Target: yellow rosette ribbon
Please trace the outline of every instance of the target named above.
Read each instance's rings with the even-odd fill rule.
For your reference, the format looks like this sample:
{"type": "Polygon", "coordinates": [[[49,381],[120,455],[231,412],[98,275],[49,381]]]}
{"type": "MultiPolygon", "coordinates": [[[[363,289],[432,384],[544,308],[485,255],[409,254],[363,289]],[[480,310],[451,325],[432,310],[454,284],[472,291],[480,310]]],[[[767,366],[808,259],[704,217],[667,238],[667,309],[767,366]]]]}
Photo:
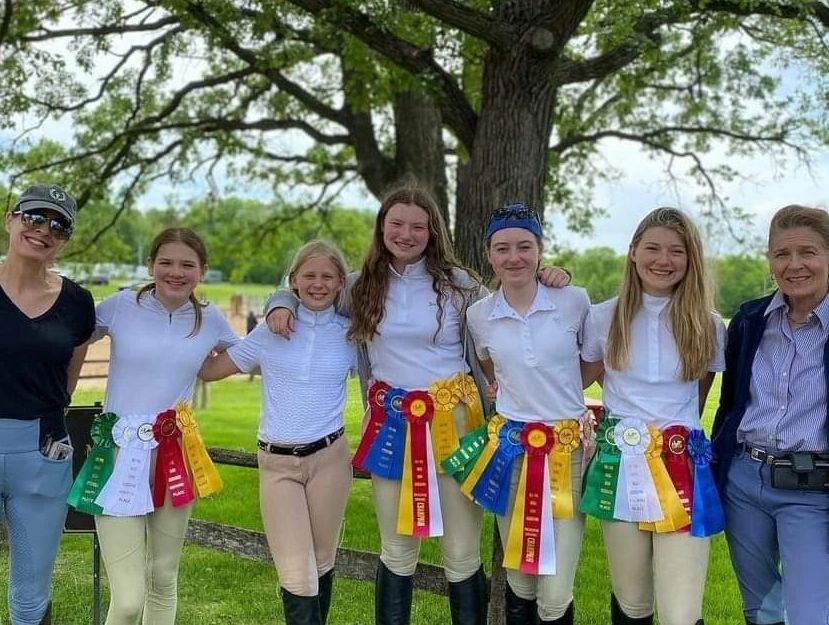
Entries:
{"type": "Polygon", "coordinates": [[[663,435],[659,429],[649,424],[650,442],[645,452],[647,465],[654,483],[660,506],[663,512],[662,520],[654,522],[639,522],[639,529],[646,531],[654,531],[658,533],[677,531],[690,525],[691,520],[676,490],[662,459],[663,443],[663,435]]]}
{"type": "Polygon", "coordinates": [[[499,433],[506,421],[504,417],[496,414],[490,420],[487,426],[487,442],[483,450],[469,474],[460,487],[461,492],[474,501],[472,491],[492,458],[498,450],[499,444],[499,433]]]}
{"type": "Polygon", "coordinates": [[[182,403],[176,407],[176,422],[182,434],[182,446],[184,455],[195,490],[199,497],[203,498],[219,492],[223,489],[223,482],[221,477],[208,454],[197,423],[188,404],[182,403]]]}
{"type": "Polygon", "coordinates": [[[548,456],[548,461],[551,484],[551,492],[553,504],[553,518],[572,519],[574,510],[572,488],[571,455],[580,445],[580,429],[578,420],[567,419],[555,422],[553,426],[555,437],[555,441],[551,452],[548,456]]]}
{"type": "Polygon", "coordinates": [[[434,457],[440,473],[445,473],[441,463],[446,458],[457,448],[459,439],[454,419],[454,409],[458,404],[460,400],[452,379],[448,380],[440,380],[432,384],[429,388],[429,393],[434,404],[434,414],[430,426],[434,457]]]}
{"type": "Polygon", "coordinates": [[[466,413],[465,424],[466,432],[470,432],[481,426],[485,423],[483,408],[477,386],[472,375],[457,373],[451,380],[458,400],[464,403],[466,407],[466,413]]]}

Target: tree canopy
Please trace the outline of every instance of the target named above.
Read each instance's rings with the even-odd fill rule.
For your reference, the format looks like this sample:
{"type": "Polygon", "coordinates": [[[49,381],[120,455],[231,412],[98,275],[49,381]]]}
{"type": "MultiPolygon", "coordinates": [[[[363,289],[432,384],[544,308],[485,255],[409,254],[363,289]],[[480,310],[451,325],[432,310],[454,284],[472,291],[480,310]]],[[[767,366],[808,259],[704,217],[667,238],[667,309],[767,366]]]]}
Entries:
{"type": "Polygon", "coordinates": [[[666,176],[689,175],[698,181],[707,212],[719,218],[739,216],[742,209],[717,193],[717,182],[740,175],[726,162],[708,162],[705,154],[714,146],[725,147],[730,155],[755,152],[807,160],[811,149],[827,143],[829,5],[823,0],[257,0],[109,0],[58,2],[4,0],[0,24],[2,124],[12,125],[23,111],[34,124],[57,117],[70,117],[76,129],[63,157],[32,159],[26,139],[16,141],[5,156],[4,169],[27,177],[47,171],[63,180],[86,203],[108,197],[124,210],[159,177],[178,183],[222,171],[244,184],[265,184],[282,196],[290,189],[314,189],[306,207],[328,206],[345,184],[358,179],[375,197],[403,174],[414,174],[432,188],[444,207],[454,203],[454,239],[462,259],[479,270],[484,264],[480,240],[486,213],[502,202],[517,200],[563,212],[571,228],[587,229],[598,209],[590,193],[597,180],[614,175],[614,165],[595,158],[599,145],[610,140],[626,141],[664,159],[666,176]]]}

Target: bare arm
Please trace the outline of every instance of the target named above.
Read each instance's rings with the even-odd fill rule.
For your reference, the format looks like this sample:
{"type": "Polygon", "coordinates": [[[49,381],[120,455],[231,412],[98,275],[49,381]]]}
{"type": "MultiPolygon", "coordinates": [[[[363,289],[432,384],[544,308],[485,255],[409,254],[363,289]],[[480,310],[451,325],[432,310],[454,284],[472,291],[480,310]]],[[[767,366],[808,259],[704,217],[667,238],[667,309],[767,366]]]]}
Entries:
{"type": "Polygon", "coordinates": [[[199,373],[199,377],[205,381],[211,381],[220,380],[241,371],[226,352],[221,353],[209,356],[206,358],[199,373]]]}
{"type": "Polygon", "coordinates": [[[581,372],[583,388],[587,388],[600,378],[604,371],[604,365],[603,361],[589,362],[580,359],[581,372]]]}
{"type": "Polygon", "coordinates": [[[715,378],[716,374],[715,372],[710,372],[699,381],[699,414],[702,415],[707,398],[715,378]]]}
{"type": "Polygon", "coordinates": [[[67,392],[71,395],[74,391],[78,382],[81,368],[85,359],[89,344],[89,341],[75,348],[67,369],[67,392]]]}

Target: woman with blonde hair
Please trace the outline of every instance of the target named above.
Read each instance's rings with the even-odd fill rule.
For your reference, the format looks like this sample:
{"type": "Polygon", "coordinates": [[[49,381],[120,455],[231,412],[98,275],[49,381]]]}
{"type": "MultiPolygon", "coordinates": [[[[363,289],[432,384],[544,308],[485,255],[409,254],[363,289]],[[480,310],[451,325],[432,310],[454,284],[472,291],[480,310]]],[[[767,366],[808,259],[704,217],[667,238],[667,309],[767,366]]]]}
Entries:
{"type": "Polygon", "coordinates": [[[602,380],[605,415],[597,431],[598,450],[588,470],[581,510],[600,519],[611,573],[611,620],[614,625],[652,624],[655,603],[661,625],[700,625],[711,535],[722,530],[722,513],[709,469],[710,445],[702,431],[701,414],[716,371],[724,370],[724,324],[715,311],[699,233],[687,215],[674,208],[658,208],[647,215],[636,228],[631,241],[619,296],[592,308],[602,347],[605,372],[602,380]]]}
{"type": "Polygon", "coordinates": [[[356,349],[347,337],[349,320],[335,312],[334,305],[346,282],[346,265],[340,250],[325,241],[315,240],[298,249],[289,272],[289,284],[298,301],[296,331],[290,341],[269,331],[263,324],[255,328],[243,341],[205,362],[200,376],[207,381],[260,368],[262,373],[260,426],[258,433],[261,512],[269,545],[277,569],[287,625],[325,625],[329,611],[338,539],[346,508],[352,475],[348,445],[343,432],[347,377],[356,364],[356,349]]]}
{"type": "Polygon", "coordinates": [[[748,625],[768,625],[825,623],[829,617],[829,464],[829,419],[827,415],[827,390],[829,382],[829,213],[822,209],[793,205],[779,209],[770,223],[767,254],[770,269],[778,288],[773,294],[743,304],[729,324],[725,373],[713,433],[714,452],[718,465],[718,484],[724,503],[729,550],[741,592],[745,619],[748,625]]]}

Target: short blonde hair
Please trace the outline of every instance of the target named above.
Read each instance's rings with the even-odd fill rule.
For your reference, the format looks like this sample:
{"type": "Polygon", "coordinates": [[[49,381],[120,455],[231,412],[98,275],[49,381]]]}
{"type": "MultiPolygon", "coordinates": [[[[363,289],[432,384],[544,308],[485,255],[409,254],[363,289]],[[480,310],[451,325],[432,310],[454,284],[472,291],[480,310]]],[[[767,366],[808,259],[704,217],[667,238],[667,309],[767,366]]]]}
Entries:
{"type": "Polygon", "coordinates": [[[322,239],[315,239],[308,242],[301,247],[297,251],[294,256],[290,267],[288,276],[290,284],[303,264],[312,258],[319,257],[326,258],[331,261],[344,285],[347,273],[347,266],[344,256],[337,246],[334,244],[322,239]]]}
{"type": "Polygon", "coordinates": [[[770,251],[773,236],[781,231],[801,227],[810,229],[820,236],[824,243],[825,248],[829,250],[829,213],[825,210],[819,208],[807,207],[800,205],[788,205],[778,210],[772,219],[769,230],[768,246],[770,251]]]}

